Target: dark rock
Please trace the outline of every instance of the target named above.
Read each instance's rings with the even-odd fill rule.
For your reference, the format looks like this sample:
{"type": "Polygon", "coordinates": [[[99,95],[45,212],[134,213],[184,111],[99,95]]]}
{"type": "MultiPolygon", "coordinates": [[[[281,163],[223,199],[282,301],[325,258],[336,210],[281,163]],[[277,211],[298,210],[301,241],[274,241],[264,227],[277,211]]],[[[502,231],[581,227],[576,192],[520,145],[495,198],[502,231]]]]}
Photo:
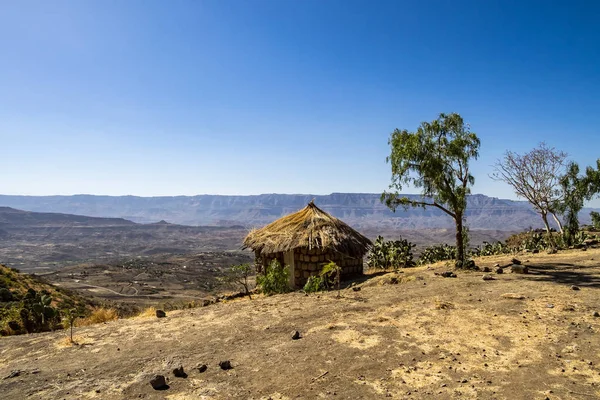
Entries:
{"type": "Polygon", "coordinates": [[[219,367],[223,370],[228,370],[233,368],[230,361],[228,360],[223,361],[219,362],[219,367]]]}
{"type": "Polygon", "coordinates": [[[19,370],[12,370],[10,374],[3,378],[5,379],[9,379],[20,376],[23,371],[19,370]]]}
{"type": "Polygon", "coordinates": [[[527,266],[519,265],[512,265],[511,268],[511,273],[523,274],[527,274],[528,272],[528,268],[527,266]]]}
{"type": "Polygon", "coordinates": [[[203,364],[197,367],[197,368],[200,373],[202,373],[206,371],[208,367],[207,366],[206,364],[203,364]]]}
{"type": "Polygon", "coordinates": [[[20,331],[21,329],[21,325],[16,321],[12,320],[8,322],[8,327],[12,330],[16,332],[20,331]]]}
{"type": "Polygon", "coordinates": [[[521,265],[521,261],[515,258],[514,258],[511,260],[512,264],[521,265]]]}
{"type": "Polygon", "coordinates": [[[157,319],[158,318],[162,318],[166,317],[166,315],[165,311],[157,309],[156,312],[157,319]]]}
{"type": "Polygon", "coordinates": [[[485,281],[495,280],[495,279],[492,275],[486,274],[487,275],[483,275],[482,279],[485,281]]]}
{"type": "Polygon", "coordinates": [[[539,249],[533,249],[532,252],[534,254],[538,254],[539,253],[539,249]]]}
{"type": "Polygon", "coordinates": [[[390,280],[390,284],[398,284],[399,282],[397,277],[391,277],[390,280]]]}
{"type": "Polygon", "coordinates": [[[359,286],[354,286],[353,285],[352,290],[356,292],[361,290],[361,287],[359,286]]]}
{"type": "Polygon", "coordinates": [[[495,273],[498,274],[503,274],[503,268],[501,267],[496,267],[495,269],[495,273]]]}
{"type": "Polygon", "coordinates": [[[482,271],[485,272],[491,272],[491,268],[490,268],[486,266],[487,267],[483,267],[482,271]]]}
{"type": "Polygon", "coordinates": [[[580,290],[580,287],[576,286],[577,285],[572,285],[570,288],[573,290],[577,291],[580,290]]]}
{"type": "Polygon", "coordinates": [[[593,313],[593,317],[600,317],[600,313],[597,311],[596,311],[593,313]]]}
{"type": "Polygon", "coordinates": [[[173,374],[175,377],[186,378],[187,378],[187,374],[184,371],[183,365],[182,367],[181,365],[173,369],[173,374]]]}
{"type": "Polygon", "coordinates": [[[447,277],[451,277],[456,278],[457,276],[456,274],[450,271],[445,271],[440,274],[441,276],[447,278],[447,277]]]}
{"type": "Polygon", "coordinates": [[[168,388],[165,377],[162,375],[154,375],[150,380],[151,385],[155,390],[159,390],[168,388]]]}
{"type": "Polygon", "coordinates": [[[299,331],[295,330],[297,331],[293,331],[292,336],[292,340],[297,340],[301,338],[301,336],[299,332],[299,331]]]}

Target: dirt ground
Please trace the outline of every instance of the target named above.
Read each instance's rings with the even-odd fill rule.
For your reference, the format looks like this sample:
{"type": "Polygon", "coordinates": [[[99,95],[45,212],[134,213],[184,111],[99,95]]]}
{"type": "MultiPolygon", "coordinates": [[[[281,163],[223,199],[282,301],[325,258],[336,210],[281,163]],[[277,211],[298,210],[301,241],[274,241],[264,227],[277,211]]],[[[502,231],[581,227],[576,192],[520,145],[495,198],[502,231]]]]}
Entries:
{"type": "MultiPolygon", "coordinates": [[[[334,292],[307,296],[300,293],[220,303],[206,307],[169,313],[166,318],[132,318],[76,330],[77,345],[69,345],[64,332],[0,338],[0,391],[2,399],[315,399],[364,399],[388,397],[402,399],[600,399],[600,318],[593,315],[600,310],[600,248],[592,250],[518,256],[530,269],[530,274],[492,274],[495,280],[483,281],[483,272],[456,272],[457,278],[445,278],[435,274],[448,269],[442,264],[411,269],[398,274],[375,275],[358,283],[362,290],[343,289],[341,299],[334,292]],[[148,382],[152,374],[165,374],[170,388],[155,391],[148,382]],[[173,377],[172,368],[183,364],[188,378],[173,377]],[[217,363],[230,359],[233,369],[221,370],[217,363]],[[300,331],[301,339],[291,340],[294,330],[300,331]],[[206,364],[209,368],[201,374],[196,366],[206,364]]],[[[478,259],[480,267],[509,263],[511,256],[478,259]]]]}

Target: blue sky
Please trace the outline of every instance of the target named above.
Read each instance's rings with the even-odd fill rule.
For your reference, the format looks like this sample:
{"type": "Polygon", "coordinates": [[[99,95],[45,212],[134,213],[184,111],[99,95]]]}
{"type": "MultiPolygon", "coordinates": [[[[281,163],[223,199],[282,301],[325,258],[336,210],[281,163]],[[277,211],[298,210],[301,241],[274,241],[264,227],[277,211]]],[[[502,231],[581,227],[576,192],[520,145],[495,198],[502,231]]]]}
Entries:
{"type": "Polygon", "coordinates": [[[154,195],[367,192],[381,192],[389,186],[388,138],[394,128],[414,130],[421,121],[434,119],[441,112],[459,112],[481,138],[481,156],[473,165],[476,182],[473,192],[514,199],[512,189],[488,178],[492,163],[507,150],[526,152],[542,141],[568,152],[581,165],[593,164],[600,155],[600,137],[597,120],[600,110],[600,3],[592,1],[354,1],[350,0],[198,1],[104,1],[0,2],[0,139],[2,144],[0,193],[41,195],[74,193],[154,195]]]}

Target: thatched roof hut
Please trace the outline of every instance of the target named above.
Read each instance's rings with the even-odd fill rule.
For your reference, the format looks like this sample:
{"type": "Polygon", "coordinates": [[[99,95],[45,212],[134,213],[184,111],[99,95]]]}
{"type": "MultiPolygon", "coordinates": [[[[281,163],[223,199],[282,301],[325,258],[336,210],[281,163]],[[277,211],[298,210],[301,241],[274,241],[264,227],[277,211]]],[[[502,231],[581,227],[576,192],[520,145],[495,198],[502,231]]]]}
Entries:
{"type": "Polygon", "coordinates": [[[370,240],[343,222],[320,209],[311,201],[306,207],[299,211],[281,218],[259,229],[252,230],[244,240],[244,248],[250,248],[254,250],[257,258],[263,265],[267,265],[272,259],[278,259],[281,263],[290,266],[292,278],[290,283],[294,286],[301,286],[309,276],[317,274],[323,264],[332,260],[342,267],[343,275],[357,274],[362,273],[362,259],[372,244],[370,240]]]}

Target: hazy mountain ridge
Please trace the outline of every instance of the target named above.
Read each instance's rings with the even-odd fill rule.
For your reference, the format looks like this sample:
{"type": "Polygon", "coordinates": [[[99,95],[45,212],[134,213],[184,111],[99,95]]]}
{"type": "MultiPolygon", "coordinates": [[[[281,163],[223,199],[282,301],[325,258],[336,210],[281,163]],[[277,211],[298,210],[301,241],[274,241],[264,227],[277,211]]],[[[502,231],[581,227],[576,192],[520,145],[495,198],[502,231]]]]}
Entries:
{"type": "MultiPolygon", "coordinates": [[[[333,193],[329,195],[284,194],[267,194],[243,196],[213,195],[154,197],[78,195],[68,196],[28,196],[0,195],[0,205],[38,212],[64,213],[107,218],[122,218],[140,223],[149,223],[163,220],[170,223],[190,225],[243,225],[250,227],[263,225],[303,207],[313,199],[318,206],[335,216],[358,228],[380,227],[401,229],[446,228],[452,227],[452,219],[436,208],[415,208],[407,210],[399,209],[394,213],[381,203],[379,194],[361,193],[333,193]]],[[[527,202],[500,199],[479,194],[468,197],[467,219],[471,229],[517,230],[543,226],[540,218],[527,202]]],[[[589,209],[583,209],[581,216],[581,223],[589,223],[589,209]]],[[[418,198],[417,194],[408,197],[418,198]]]]}

